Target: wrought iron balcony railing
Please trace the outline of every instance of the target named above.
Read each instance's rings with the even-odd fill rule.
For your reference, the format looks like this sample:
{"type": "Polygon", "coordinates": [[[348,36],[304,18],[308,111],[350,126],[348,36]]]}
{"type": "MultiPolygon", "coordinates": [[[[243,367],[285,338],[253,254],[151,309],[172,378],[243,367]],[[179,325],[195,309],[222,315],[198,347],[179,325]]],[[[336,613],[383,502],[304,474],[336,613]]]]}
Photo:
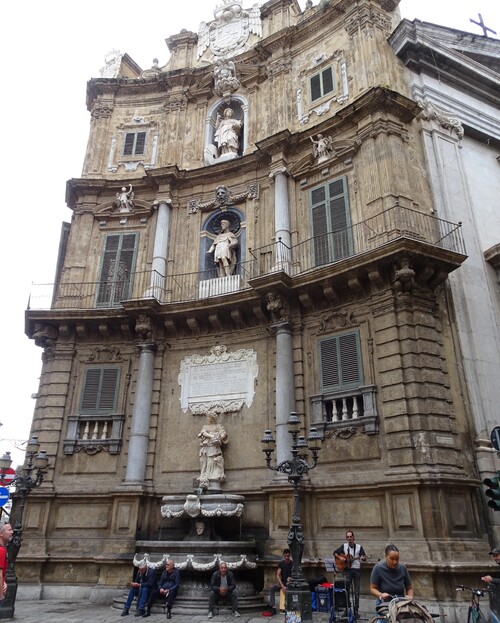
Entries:
{"type": "Polygon", "coordinates": [[[272,244],[249,251],[250,260],[238,265],[233,276],[219,278],[214,270],[163,276],[155,271],[134,272],[128,275],[125,271],[119,280],[94,282],[67,282],[63,280],[58,284],[34,284],[30,298],[28,309],[100,309],[120,307],[123,302],[153,298],[164,304],[186,302],[224,295],[250,288],[249,281],[281,270],[293,277],[307,273],[348,258],[372,251],[399,238],[408,238],[463,255],[465,250],[461,228],[461,223],[455,224],[412,209],[395,206],[372,217],[345,229],[328,233],[305,240],[290,248],[279,240],[272,244]]]}

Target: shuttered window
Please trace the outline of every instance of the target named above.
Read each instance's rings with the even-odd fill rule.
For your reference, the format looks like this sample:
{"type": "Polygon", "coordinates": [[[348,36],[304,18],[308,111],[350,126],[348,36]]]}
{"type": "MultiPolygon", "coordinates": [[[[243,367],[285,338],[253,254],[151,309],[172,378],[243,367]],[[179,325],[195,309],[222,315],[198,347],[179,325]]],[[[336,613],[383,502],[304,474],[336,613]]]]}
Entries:
{"type": "Polygon", "coordinates": [[[361,353],[358,332],[352,332],[330,337],[320,341],[319,345],[321,372],[321,388],[322,392],[347,390],[360,387],[363,383],[363,378],[361,362],[361,353]]]}
{"type": "Polygon", "coordinates": [[[350,211],[349,207],[347,177],[341,177],[311,190],[310,198],[314,255],[315,266],[332,262],[348,256],[352,254],[352,232],[350,226],[350,211]]]}
{"type": "Polygon", "coordinates": [[[128,156],[143,155],[145,150],[146,136],[146,132],[130,132],[125,134],[124,147],[123,151],[123,155],[128,156]]]}
{"type": "Polygon", "coordinates": [[[135,262],[138,234],[133,233],[131,234],[111,234],[106,237],[105,246],[101,265],[101,269],[97,299],[97,306],[101,306],[116,305],[130,297],[132,285],[132,273],[135,262]]]}
{"type": "Polygon", "coordinates": [[[310,79],[310,92],[311,102],[321,98],[329,93],[334,91],[334,84],[332,67],[327,67],[320,72],[314,75],[310,79]]]}
{"type": "Polygon", "coordinates": [[[116,411],[119,380],[119,367],[88,367],[85,372],[85,380],[81,399],[80,412],[83,414],[95,414],[112,413],[116,411]]]}

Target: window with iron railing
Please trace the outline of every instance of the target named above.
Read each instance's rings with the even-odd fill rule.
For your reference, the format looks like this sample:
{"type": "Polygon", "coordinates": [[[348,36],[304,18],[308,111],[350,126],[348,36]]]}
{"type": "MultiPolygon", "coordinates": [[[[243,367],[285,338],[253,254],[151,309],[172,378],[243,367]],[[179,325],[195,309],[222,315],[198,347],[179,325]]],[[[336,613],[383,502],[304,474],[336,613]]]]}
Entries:
{"type": "Polygon", "coordinates": [[[310,191],[310,203],[314,252],[314,266],[323,265],[352,255],[353,244],[348,193],[347,177],[341,177],[316,187],[310,191]]]}
{"type": "Polygon", "coordinates": [[[99,284],[96,303],[96,307],[107,307],[119,304],[130,296],[132,285],[132,276],[135,263],[137,246],[139,235],[135,233],[111,234],[106,237],[101,265],[99,284]]]}
{"type": "Polygon", "coordinates": [[[375,393],[375,387],[364,384],[360,338],[359,330],[342,333],[323,338],[318,342],[318,351],[320,387],[320,393],[310,397],[312,410],[312,417],[314,424],[333,425],[337,427],[362,423],[367,433],[376,432],[377,428],[375,393]]]}
{"type": "Polygon", "coordinates": [[[64,454],[72,454],[81,450],[91,454],[104,450],[113,454],[118,453],[121,446],[121,441],[124,417],[122,414],[117,413],[118,396],[121,370],[120,366],[113,365],[111,366],[87,366],[84,371],[84,379],[76,414],[68,417],[68,430],[64,445],[64,454]]]}

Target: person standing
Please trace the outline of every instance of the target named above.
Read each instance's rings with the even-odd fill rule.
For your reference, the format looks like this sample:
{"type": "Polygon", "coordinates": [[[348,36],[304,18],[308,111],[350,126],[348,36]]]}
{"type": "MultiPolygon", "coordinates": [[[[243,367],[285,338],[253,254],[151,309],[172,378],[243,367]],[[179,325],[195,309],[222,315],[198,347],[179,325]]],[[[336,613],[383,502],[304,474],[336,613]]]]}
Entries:
{"type": "Polygon", "coordinates": [[[286,548],[283,551],[283,560],[278,563],[278,568],[276,574],[277,582],[272,585],[269,590],[269,605],[272,616],[276,614],[275,597],[277,592],[281,590],[286,592],[287,585],[288,581],[291,577],[293,566],[293,562],[291,558],[291,553],[290,549],[286,548]]]}
{"type": "Polygon", "coordinates": [[[124,616],[128,615],[133,600],[136,596],[138,600],[137,610],[134,616],[139,617],[145,615],[145,608],[151,591],[155,585],[156,577],[155,569],[148,567],[146,563],[141,563],[134,579],[131,583],[131,587],[121,615],[124,616]]]}
{"type": "MultiPolygon", "coordinates": [[[[500,577],[496,576],[486,575],[481,578],[482,581],[490,585],[490,610],[492,623],[500,623],[500,577]]],[[[500,565],[500,547],[492,549],[489,553],[493,558],[497,565],[500,565]]]]}
{"type": "Polygon", "coordinates": [[[166,618],[171,620],[171,611],[174,600],[177,594],[180,583],[180,574],[179,570],[175,568],[175,562],[171,559],[167,559],[165,570],[163,571],[156,587],[152,590],[147,603],[146,611],[143,615],[144,618],[150,616],[152,606],[156,598],[160,596],[166,599],[166,605],[167,611],[166,618]]]}
{"type": "Polygon", "coordinates": [[[12,538],[13,534],[13,530],[10,523],[4,523],[0,528],[0,565],[1,575],[0,598],[0,602],[4,600],[6,596],[7,588],[6,575],[8,566],[7,547],[8,544],[12,538]]]}
{"type": "Polygon", "coordinates": [[[395,596],[406,597],[413,599],[414,596],[411,579],[407,568],[399,562],[400,555],[399,550],[394,544],[388,544],[385,549],[385,556],[384,560],[376,563],[372,570],[370,580],[370,592],[377,600],[377,604],[391,599],[395,596]]]}
{"type": "Polygon", "coordinates": [[[361,562],[366,560],[367,556],[362,546],[355,543],[355,537],[352,530],[347,530],[345,535],[347,541],[333,552],[337,567],[344,566],[343,570],[346,582],[346,589],[348,585],[352,593],[354,600],[353,609],[354,607],[354,615],[357,617],[359,613],[359,604],[361,577],[361,562]]]}
{"type": "Polygon", "coordinates": [[[219,565],[219,570],[214,572],[211,579],[211,590],[209,600],[209,607],[208,618],[211,619],[213,615],[214,606],[219,603],[220,600],[230,599],[234,617],[241,617],[237,609],[238,605],[238,597],[236,591],[236,585],[234,577],[231,571],[228,570],[227,565],[224,561],[221,561],[219,565]]]}

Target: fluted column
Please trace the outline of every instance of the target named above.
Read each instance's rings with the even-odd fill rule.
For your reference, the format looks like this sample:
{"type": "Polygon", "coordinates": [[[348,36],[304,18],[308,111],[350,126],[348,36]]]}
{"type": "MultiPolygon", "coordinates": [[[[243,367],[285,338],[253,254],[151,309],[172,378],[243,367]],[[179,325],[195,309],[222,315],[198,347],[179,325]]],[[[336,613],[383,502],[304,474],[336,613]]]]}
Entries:
{"type": "Polygon", "coordinates": [[[158,199],[158,210],[153,253],[151,281],[151,294],[160,301],[164,298],[160,295],[164,292],[165,286],[165,279],[167,271],[168,244],[169,236],[170,210],[171,198],[158,199]]]}
{"type": "Polygon", "coordinates": [[[292,333],[290,324],[285,321],[273,325],[276,337],[276,459],[278,463],[290,458],[291,437],[288,431],[288,420],[291,412],[295,410],[295,395],[293,365],[293,356],[292,333]]]}
{"type": "Polygon", "coordinates": [[[274,201],[275,207],[274,211],[275,215],[275,239],[277,244],[276,251],[276,268],[286,271],[290,258],[290,254],[289,250],[291,246],[290,218],[287,175],[286,167],[282,167],[272,172],[269,176],[274,177],[275,184],[274,201]]]}
{"type": "Polygon", "coordinates": [[[131,431],[128,452],[128,459],[125,480],[126,484],[140,484],[144,482],[149,439],[153,385],[155,344],[151,342],[139,344],[139,365],[135,396],[135,402],[132,416],[131,431]]]}

